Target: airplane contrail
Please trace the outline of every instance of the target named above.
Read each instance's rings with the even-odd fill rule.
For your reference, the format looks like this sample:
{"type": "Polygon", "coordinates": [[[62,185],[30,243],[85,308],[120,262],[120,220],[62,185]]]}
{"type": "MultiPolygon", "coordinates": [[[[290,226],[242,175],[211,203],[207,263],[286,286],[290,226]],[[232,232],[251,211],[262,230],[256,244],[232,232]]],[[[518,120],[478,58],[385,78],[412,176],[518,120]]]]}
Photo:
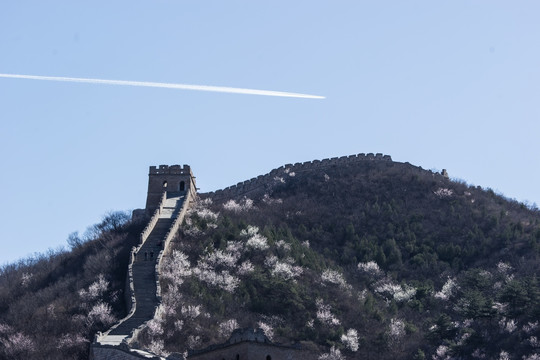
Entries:
{"type": "Polygon", "coordinates": [[[126,86],[147,87],[165,88],[187,90],[203,91],[229,93],[253,95],[286,97],[316,99],[326,99],[322,96],[278,91],[250,89],[244,88],[199,85],[167,83],[132,81],[114,80],[83,78],[61,77],[46,76],[11,74],[0,74],[0,78],[9,78],[52,81],[67,82],[74,82],[95,84],[118,85],[126,86]]]}

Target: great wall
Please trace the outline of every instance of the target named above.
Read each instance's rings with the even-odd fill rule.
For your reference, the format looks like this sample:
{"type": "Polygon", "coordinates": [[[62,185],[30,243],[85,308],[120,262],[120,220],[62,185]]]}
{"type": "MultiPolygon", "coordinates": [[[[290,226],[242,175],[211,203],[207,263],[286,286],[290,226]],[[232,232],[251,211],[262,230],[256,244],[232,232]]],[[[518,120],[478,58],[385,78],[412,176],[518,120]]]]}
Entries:
{"type": "Polygon", "coordinates": [[[132,347],[133,343],[137,338],[138,333],[144,328],[146,322],[159,315],[161,299],[161,292],[159,281],[163,256],[169,251],[171,242],[182,223],[187,210],[196,197],[196,186],[193,175],[189,166],[180,167],[179,165],[169,166],[163,165],[158,168],[150,166],[148,192],[145,213],[149,214],[154,212],[142,234],[140,244],[132,249],[130,261],[128,268],[128,278],[126,286],[126,302],[130,309],[128,315],[103,334],[98,332],[91,346],[90,359],[94,360],[163,359],[157,355],[132,347]]]}
{"type": "MultiPolygon", "coordinates": [[[[146,227],[141,234],[140,244],[131,251],[125,295],[129,311],[128,315],[104,333],[97,333],[90,349],[90,360],[105,360],[166,359],[135,347],[138,334],[148,321],[159,315],[161,299],[159,279],[163,257],[169,253],[172,241],[182,223],[188,209],[198,196],[194,177],[189,165],[161,165],[150,167],[146,209],[134,211],[134,216],[146,217],[152,214],[146,227]]],[[[391,156],[378,153],[360,154],[284,165],[265,174],[218,191],[201,194],[219,200],[224,198],[242,196],[264,191],[281,176],[334,166],[346,166],[369,161],[380,161],[392,163],[391,156]]],[[[199,359],[204,360],[218,358],[237,359],[248,359],[254,356],[263,359],[266,353],[266,359],[313,359],[314,354],[296,349],[279,346],[252,334],[252,330],[244,329],[241,335],[235,331],[227,343],[215,346],[205,351],[195,351],[190,354],[189,359],[199,359]]],[[[181,354],[171,354],[167,359],[185,359],[181,354]]]]}
{"type": "Polygon", "coordinates": [[[309,161],[301,163],[287,164],[272,170],[268,173],[236,184],[220,190],[203,194],[206,197],[210,197],[214,199],[219,199],[231,197],[236,197],[251,194],[260,191],[264,191],[272,182],[275,178],[292,172],[299,173],[313,170],[322,169],[333,166],[343,166],[361,163],[368,161],[377,161],[392,162],[391,156],[380,153],[375,154],[371,153],[366,154],[360,153],[361,154],[309,161]]]}

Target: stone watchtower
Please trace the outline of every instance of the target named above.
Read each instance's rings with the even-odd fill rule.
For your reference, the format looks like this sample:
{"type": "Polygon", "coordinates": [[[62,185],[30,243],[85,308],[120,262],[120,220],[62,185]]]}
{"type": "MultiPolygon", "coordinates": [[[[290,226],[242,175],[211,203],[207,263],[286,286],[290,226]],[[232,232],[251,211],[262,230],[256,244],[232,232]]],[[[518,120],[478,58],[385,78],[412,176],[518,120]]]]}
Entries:
{"type": "Polygon", "coordinates": [[[146,210],[147,214],[152,214],[159,206],[164,191],[170,194],[176,194],[180,195],[189,193],[190,192],[195,193],[196,189],[195,178],[192,173],[190,166],[186,165],[182,166],[178,165],[159,165],[159,167],[154,166],[150,166],[149,171],[148,193],[147,194],[146,210]]]}

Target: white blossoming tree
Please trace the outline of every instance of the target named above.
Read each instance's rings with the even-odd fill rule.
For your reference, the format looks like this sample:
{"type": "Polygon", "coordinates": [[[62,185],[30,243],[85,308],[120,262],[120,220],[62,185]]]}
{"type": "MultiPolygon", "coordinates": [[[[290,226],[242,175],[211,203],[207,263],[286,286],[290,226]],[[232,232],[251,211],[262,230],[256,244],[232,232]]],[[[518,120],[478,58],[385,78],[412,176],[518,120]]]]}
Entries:
{"type": "Polygon", "coordinates": [[[358,339],[358,334],[357,330],[353,329],[348,329],[346,333],[341,336],[341,341],[345,346],[345,347],[354,352],[358,350],[359,346],[358,339]]]}
{"type": "Polygon", "coordinates": [[[341,353],[339,349],[337,349],[333,346],[332,346],[329,353],[327,353],[321,354],[318,358],[318,360],[344,360],[345,358],[341,353]]]}
{"type": "Polygon", "coordinates": [[[440,291],[434,294],[434,297],[443,300],[448,300],[457,286],[457,284],[456,280],[452,278],[448,278],[448,279],[440,291]]]}
{"type": "Polygon", "coordinates": [[[95,304],[87,315],[86,322],[88,326],[92,326],[92,325],[101,323],[106,326],[109,326],[115,323],[117,319],[112,315],[112,311],[110,305],[102,302],[98,302],[100,303],[95,304]]]}
{"type": "Polygon", "coordinates": [[[229,319],[220,323],[218,328],[219,334],[222,338],[228,338],[232,333],[235,329],[239,328],[239,325],[236,319],[229,319]]]}
{"type": "Polygon", "coordinates": [[[342,273],[339,272],[334,270],[328,269],[323,272],[321,276],[321,280],[325,283],[335,284],[342,288],[344,290],[351,290],[352,286],[347,283],[342,273]]]}
{"type": "Polygon", "coordinates": [[[323,324],[330,326],[337,326],[341,324],[340,320],[331,312],[332,309],[330,305],[325,304],[323,300],[321,299],[317,299],[316,303],[317,309],[316,318],[323,324]]]}

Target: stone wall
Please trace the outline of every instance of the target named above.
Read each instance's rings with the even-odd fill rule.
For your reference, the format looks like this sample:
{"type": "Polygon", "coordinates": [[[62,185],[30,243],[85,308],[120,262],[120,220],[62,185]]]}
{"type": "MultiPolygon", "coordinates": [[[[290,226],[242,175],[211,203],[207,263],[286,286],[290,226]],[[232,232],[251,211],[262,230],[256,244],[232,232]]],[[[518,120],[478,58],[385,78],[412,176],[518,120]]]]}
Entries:
{"type": "Polygon", "coordinates": [[[89,359],[92,360],[106,359],[109,360],[138,360],[142,359],[151,360],[164,360],[164,358],[158,356],[144,351],[130,349],[126,346],[116,346],[98,345],[92,344],[90,351],[90,355],[89,359]]]}
{"type": "Polygon", "coordinates": [[[132,248],[130,255],[130,261],[128,265],[128,276],[126,282],[125,300],[128,307],[128,315],[122,319],[110,329],[109,328],[108,332],[115,328],[124,321],[133,315],[133,313],[135,310],[135,300],[133,280],[133,264],[135,260],[135,256],[143,245],[152,231],[158,220],[161,213],[162,212],[166,197],[165,191],[162,196],[158,207],[155,211],[149,222],[145,228],[142,232],[140,236],[140,242],[138,246],[132,248]]]}
{"type": "Polygon", "coordinates": [[[273,360],[299,360],[316,359],[318,354],[298,347],[284,346],[272,343],[265,335],[262,329],[243,328],[234,330],[228,341],[222,344],[213,345],[205,349],[192,351],[188,355],[188,360],[264,360],[268,359],[273,360]]]}
{"type": "MultiPolygon", "coordinates": [[[[165,237],[162,249],[157,256],[157,259],[155,267],[156,295],[158,303],[155,308],[154,313],[154,318],[161,316],[162,309],[161,302],[161,295],[160,276],[163,257],[169,253],[172,240],[175,237],[188,209],[195,200],[196,196],[196,189],[194,186],[190,186],[187,190],[183,201],[182,206],[168,232],[165,237]]],[[[128,342],[129,343],[136,341],[137,337],[144,326],[134,329],[128,342]]],[[[166,198],[166,192],[163,196],[166,198]]]]}
{"type": "Polygon", "coordinates": [[[185,215],[190,206],[195,202],[197,197],[196,188],[190,187],[190,188],[185,197],[182,208],[179,212],[173,224],[169,230],[165,238],[162,250],[158,253],[155,274],[156,272],[157,293],[156,295],[160,303],[161,301],[161,294],[160,277],[162,264],[162,260],[163,256],[170,255],[171,244],[178,231],[180,227],[183,222],[185,215]]]}
{"type": "Polygon", "coordinates": [[[370,161],[385,161],[392,162],[391,156],[380,153],[375,154],[371,153],[366,154],[362,153],[355,155],[337,157],[292,164],[287,164],[271,171],[267,175],[262,175],[226,188],[212,192],[201,194],[206,197],[210,197],[218,200],[224,198],[246,195],[257,192],[265,191],[271,185],[275,178],[291,173],[289,172],[300,173],[307,171],[322,169],[332,166],[342,166],[370,161]]]}
{"type": "Polygon", "coordinates": [[[271,344],[267,344],[254,342],[242,342],[218,348],[202,353],[193,354],[187,357],[190,360],[249,360],[264,360],[268,359],[273,360],[313,360],[318,358],[317,354],[299,349],[271,344]]]}
{"type": "MultiPolygon", "coordinates": [[[[129,342],[136,338],[141,328],[133,329],[129,338],[123,343],[118,346],[104,345],[98,343],[107,336],[109,332],[117,327],[123,322],[132,316],[136,308],[136,301],[134,293],[133,276],[133,263],[135,260],[135,255],[140,249],[148,238],[162,213],[167,196],[167,192],[161,192],[159,204],[149,222],[141,234],[141,240],[138,246],[132,248],[128,270],[128,276],[126,290],[126,299],[129,309],[129,314],[112,327],[104,334],[98,333],[91,347],[91,352],[90,359],[100,360],[101,359],[123,360],[140,359],[164,359],[155,355],[139,350],[133,349],[128,346],[129,342]]],[[[184,199],[175,219],[164,240],[163,249],[159,252],[156,263],[157,300],[161,303],[161,293],[159,283],[159,277],[163,256],[169,252],[171,242],[178,230],[190,205],[194,202],[197,195],[194,181],[190,180],[185,190],[184,199]]],[[[158,316],[161,308],[157,303],[155,310],[155,316],[158,316]]]]}

